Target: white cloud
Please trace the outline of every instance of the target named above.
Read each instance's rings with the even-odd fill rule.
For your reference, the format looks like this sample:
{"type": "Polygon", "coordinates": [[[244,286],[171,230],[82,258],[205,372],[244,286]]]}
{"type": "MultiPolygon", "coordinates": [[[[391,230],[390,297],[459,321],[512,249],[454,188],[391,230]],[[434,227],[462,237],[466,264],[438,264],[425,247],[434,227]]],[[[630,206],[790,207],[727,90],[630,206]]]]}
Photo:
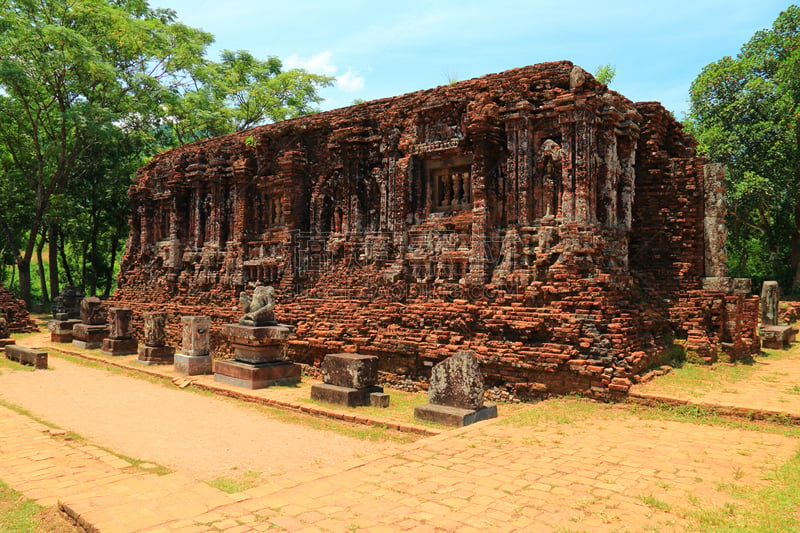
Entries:
{"type": "Polygon", "coordinates": [[[347,93],[356,93],[364,88],[365,80],[363,76],[349,69],[343,74],[337,75],[337,67],[332,61],[332,51],[325,51],[318,54],[313,55],[309,58],[302,58],[294,54],[285,60],[285,66],[290,69],[297,68],[301,68],[314,73],[330,76],[335,76],[338,88],[347,93]]]}
{"type": "Polygon", "coordinates": [[[335,75],[337,68],[331,62],[332,51],[325,51],[318,54],[314,55],[307,59],[301,58],[294,53],[285,61],[287,68],[291,69],[296,68],[302,68],[310,72],[327,75],[335,75]]]}
{"type": "Polygon", "coordinates": [[[360,92],[364,87],[364,79],[361,75],[350,70],[337,77],[337,84],[344,92],[353,93],[360,92]]]}

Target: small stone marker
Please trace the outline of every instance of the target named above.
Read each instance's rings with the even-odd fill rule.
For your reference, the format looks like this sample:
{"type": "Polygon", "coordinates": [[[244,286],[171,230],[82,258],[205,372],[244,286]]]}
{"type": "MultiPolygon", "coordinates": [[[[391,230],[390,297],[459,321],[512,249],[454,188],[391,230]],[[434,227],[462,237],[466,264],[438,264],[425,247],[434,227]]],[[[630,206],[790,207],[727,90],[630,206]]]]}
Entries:
{"type": "Polygon", "coordinates": [[[497,407],[493,404],[484,405],[484,381],[478,362],[473,353],[469,351],[459,351],[453,356],[433,366],[429,387],[429,403],[415,408],[415,418],[422,420],[458,427],[497,417],[497,407]]]}
{"type": "Polygon", "coordinates": [[[138,362],[147,365],[170,364],[174,363],[175,348],[167,345],[166,333],[167,313],[162,311],[144,313],[144,345],[138,348],[138,362]]]}
{"type": "Polygon", "coordinates": [[[137,353],[137,342],[132,335],[132,309],[128,308],[111,308],[108,313],[110,334],[108,338],[103,339],[102,352],[111,355],[128,355],[137,353]]]}
{"type": "Polygon", "coordinates": [[[80,310],[81,322],[73,325],[72,332],[72,343],[79,348],[92,349],[101,348],[103,341],[109,334],[109,328],[106,324],[106,320],[107,316],[105,307],[100,299],[96,297],[88,297],[81,299],[80,310]]]}
{"type": "Polygon", "coordinates": [[[212,359],[210,355],[210,316],[184,316],[180,318],[183,325],[181,352],[174,355],[174,371],[184,375],[212,374],[212,359]]]}
{"type": "Polygon", "coordinates": [[[376,385],[378,378],[378,358],[374,356],[363,355],[351,353],[339,353],[329,354],[325,357],[321,366],[323,384],[314,384],[311,389],[311,398],[317,400],[340,405],[346,405],[350,407],[368,405],[380,407],[389,407],[389,396],[383,392],[383,388],[376,385]]]}

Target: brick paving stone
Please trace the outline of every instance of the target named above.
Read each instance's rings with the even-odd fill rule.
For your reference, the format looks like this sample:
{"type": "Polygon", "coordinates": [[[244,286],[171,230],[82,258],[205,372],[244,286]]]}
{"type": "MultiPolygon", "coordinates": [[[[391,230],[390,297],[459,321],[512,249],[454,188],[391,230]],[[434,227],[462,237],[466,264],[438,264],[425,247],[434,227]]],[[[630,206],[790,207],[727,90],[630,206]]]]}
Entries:
{"type": "Polygon", "coordinates": [[[208,523],[233,531],[268,530],[270,526],[297,531],[344,531],[352,525],[371,531],[534,531],[575,530],[598,531],[659,529],[680,531],[687,525],[679,510],[687,508],[688,494],[700,499],[704,506],[732,501],[732,497],[716,489],[716,482],[764,483],[762,478],[798,450],[798,440],[779,435],[674,422],[643,421],[634,417],[520,428],[500,423],[480,424],[406,445],[393,453],[356,461],[309,475],[285,488],[268,484],[231,496],[178,472],[160,477],[109,459],[109,454],[91,446],[42,435],[41,425],[0,406],[0,479],[43,503],[57,499],[105,532],[128,528],[197,531],[209,530],[208,523]],[[639,499],[650,495],[673,506],[673,512],[666,513],[650,508],[639,499]]]}

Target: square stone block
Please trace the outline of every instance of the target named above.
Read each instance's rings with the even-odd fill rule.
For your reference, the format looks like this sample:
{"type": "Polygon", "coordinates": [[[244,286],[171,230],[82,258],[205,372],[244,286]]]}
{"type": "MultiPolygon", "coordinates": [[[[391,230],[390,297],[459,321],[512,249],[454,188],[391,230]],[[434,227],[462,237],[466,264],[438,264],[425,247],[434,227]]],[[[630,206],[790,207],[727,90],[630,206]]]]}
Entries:
{"type": "Polygon", "coordinates": [[[212,359],[210,355],[190,355],[179,353],[174,355],[174,371],[183,375],[200,375],[212,373],[212,359]]]}
{"type": "Polygon", "coordinates": [[[437,423],[453,427],[459,427],[469,425],[479,421],[485,420],[497,417],[497,407],[493,404],[486,404],[482,407],[476,410],[459,408],[450,406],[433,404],[428,404],[416,407],[414,413],[415,419],[425,421],[437,423]]]}
{"type": "Polygon", "coordinates": [[[369,394],[369,405],[373,407],[388,408],[390,404],[390,395],[382,392],[374,392],[369,394]]]}
{"type": "Polygon", "coordinates": [[[214,362],[214,380],[220,382],[248,389],[258,389],[276,385],[287,385],[297,383],[301,380],[301,366],[288,361],[283,361],[253,364],[232,360],[214,362]]]}
{"type": "Polygon", "coordinates": [[[137,362],[148,365],[158,365],[173,364],[174,362],[175,348],[170,346],[156,346],[158,347],[142,345],[138,349],[138,355],[137,362]]]}
{"type": "Polygon", "coordinates": [[[109,329],[107,325],[92,325],[80,323],[74,325],[72,332],[73,338],[72,342],[76,347],[88,349],[96,349],[102,347],[103,339],[107,337],[109,329]]]}
{"type": "Polygon", "coordinates": [[[106,354],[116,356],[136,354],[138,344],[136,339],[119,339],[105,338],[102,342],[101,352],[106,354]]]}
{"type": "Polygon", "coordinates": [[[32,348],[14,345],[7,345],[5,348],[6,358],[23,364],[32,366],[37,369],[48,369],[48,353],[44,350],[37,348],[32,348]]]}
{"type": "Polygon", "coordinates": [[[130,339],[132,336],[132,322],[133,318],[132,309],[128,308],[121,308],[111,307],[108,312],[109,337],[112,339],[130,339]]]}
{"type": "Polygon", "coordinates": [[[378,357],[349,353],[338,353],[336,354],[328,354],[324,359],[321,366],[323,382],[327,384],[358,389],[362,389],[375,385],[378,379],[378,357]]]}

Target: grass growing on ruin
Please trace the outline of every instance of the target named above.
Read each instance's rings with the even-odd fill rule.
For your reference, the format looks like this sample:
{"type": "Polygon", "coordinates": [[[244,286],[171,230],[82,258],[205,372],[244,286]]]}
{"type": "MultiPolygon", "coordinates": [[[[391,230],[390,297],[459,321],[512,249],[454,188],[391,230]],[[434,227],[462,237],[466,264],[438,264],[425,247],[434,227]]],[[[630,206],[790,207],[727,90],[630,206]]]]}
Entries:
{"type": "Polygon", "coordinates": [[[800,531],[800,493],[797,489],[800,484],[800,451],[788,461],[773,472],[769,477],[765,486],[757,487],[733,484],[726,487],[727,491],[738,500],[736,505],[727,504],[713,507],[704,505],[690,511],[688,517],[697,530],[714,533],[731,532],[771,532],[800,531]]]}
{"type": "Polygon", "coordinates": [[[512,406],[503,405],[500,423],[520,427],[533,427],[549,423],[567,424],[591,418],[605,418],[617,416],[618,411],[610,406],[576,396],[568,396],[559,398],[554,398],[531,405],[515,405],[516,412],[506,413],[505,409],[512,406]]]}
{"type": "Polygon", "coordinates": [[[55,507],[43,507],[37,504],[33,500],[25,498],[23,494],[12,489],[0,480],[0,531],[5,532],[25,533],[30,532],[50,532],[63,533],[75,531],[74,529],[61,519],[55,507]]]}
{"type": "Polygon", "coordinates": [[[751,363],[718,363],[707,365],[685,363],[668,374],[657,378],[650,382],[637,387],[638,392],[653,394],[674,394],[694,396],[699,396],[712,390],[725,388],[751,376],[757,368],[751,363]]]}
{"type": "Polygon", "coordinates": [[[221,491],[232,494],[233,493],[238,493],[256,487],[262,483],[262,477],[260,472],[248,470],[235,477],[230,477],[222,476],[206,482],[211,486],[221,491]]]}
{"type": "Polygon", "coordinates": [[[327,408],[345,411],[364,416],[409,423],[416,423],[414,417],[414,408],[427,403],[428,399],[427,393],[423,392],[409,392],[391,389],[384,390],[391,395],[389,408],[384,408],[368,406],[350,407],[330,404],[312,399],[308,397],[300,399],[301,402],[316,405],[327,408]]]}
{"type": "Polygon", "coordinates": [[[0,357],[0,374],[2,374],[4,370],[13,371],[24,371],[31,372],[37,369],[30,365],[25,365],[6,359],[4,352],[0,357]]]}

